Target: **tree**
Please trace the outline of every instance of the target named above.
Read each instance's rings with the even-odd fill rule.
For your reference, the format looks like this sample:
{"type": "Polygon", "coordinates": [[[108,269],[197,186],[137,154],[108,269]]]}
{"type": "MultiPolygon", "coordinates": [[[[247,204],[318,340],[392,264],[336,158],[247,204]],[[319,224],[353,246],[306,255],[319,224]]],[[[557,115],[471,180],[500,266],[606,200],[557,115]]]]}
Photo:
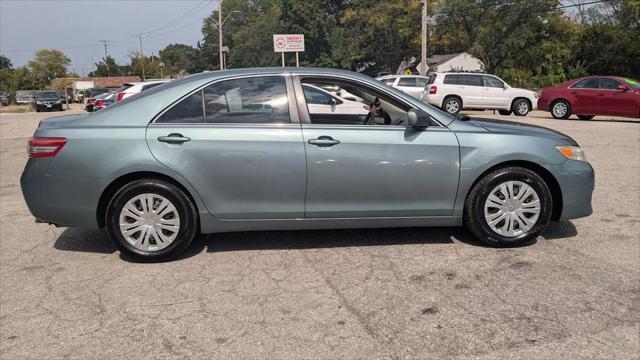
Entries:
{"type": "Polygon", "coordinates": [[[198,61],[199,53],[198,49],[188,45],[182,44],[170,44],[158,52],[161,60],[165,65],[165,74],[176,74],[182,70],[184,70],[189,73],[193,73],[201,71],[198,61]]]}
{"type": "Polygon", "coordinates": [[[0,69],[10,69],[12,68],[12,64],[10,59],[4,55],[1,55],[0,53],[0,69]]]}
{"type": "Polygon", "coordinates": [[[99,62],[95,64],[96,70],[88,74],[92,77],[96,77],[115,76],[120,75],[121,71],[120,72],[120,67],[112,56],[108,56],[104,58],[99,62]]]}
{"type": "Polygon", "coordinates": [[[44,49],[38,51],[33,59],[28,62],[27,66],[32,75],[39,87],[43,87],[45,85],[50,83],[55,77],[66,77],[67,69],[71,62],[70,58],[66,56],[63,52],[53,49],[44,49]]]}

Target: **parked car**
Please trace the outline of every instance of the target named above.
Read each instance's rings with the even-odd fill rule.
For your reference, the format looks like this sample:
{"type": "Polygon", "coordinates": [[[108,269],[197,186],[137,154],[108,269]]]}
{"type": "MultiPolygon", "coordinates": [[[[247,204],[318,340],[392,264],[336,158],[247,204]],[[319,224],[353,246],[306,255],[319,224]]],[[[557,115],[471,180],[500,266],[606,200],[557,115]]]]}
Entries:
{"type": "Polygon", "coordinates": [[[620,116],[625,117],[640,118],[640,85],[638,81],[626,78],[611,76],[590,76],[567,81],[559,85],[543,89],[538,104],[539,110],[549,111],[555,119],[566,119],[575,113],[579,119],[586,120],[592,119],[596,115],[620,116]]]}
{"type": "Polygon", "coordinates": [[[84,92],[83,98],[83,102],[85,105],[91,101],[88,100],[92,99],[101,94],[107,94],[111,92],[109,89],[105,88],[89,88],[91,89],[86,89],[84,92]]]}
{"type": "Polygon", "coordinates": [[[424,90],[428,82],[428,78],[424,76],[414,75],[387,75],[376,78],[378,80],[383,82],[388,85],[398,89],[404,92],[417,98],[421,98],[424,90]]]}
{"type": "Polygon", "coordinates": [[[8,106],[9,104],[9,98],[8,94],[4,91],[0,91],[0,105],[3,106],[8,106]]]}
{"type": "Polygon", "coordinates": [[[442,109],[450,114],[456,114],[465,109],[483,110],[488,109],[498,110],[501,115],[509,115],[513,113],[518,116],[525,116],[537,106],[538,93],[525,89],[513,88],[495,75],[471,73],[432,73],[429,78],[428,83],[422,95],[422,101],[442,109]]]}
{"type": "Polygon", "coordinates": [[[87,100],[85,106],[85,111],[88,112],[93,112],[95,106],[98,101],[101,101],[107,98],[113,94],[109,92],[106,93],[101,93],[95,96],[96,97],[87,98],[87,100]]]}
{"type": "Polygon", "coordinates": [[[92,111],[93,112],[103,109],[116,103],[116,96],[118,96],[114,93],[109,94],[103,98],[98,98],[102,96],[100,94],[95,100],[92,111]]]}
{"type": "Polygon", "coordinates": [[[171,81],[170,79],[163,79],[161,80],[153,80],[145,81],[134,83],[130,83],[124,84],[121,88],[116,91],[117,95],[117,101],[120,102],[126,98],[139,93],[150,89],[157,86],[171,81]]]}
{"type": "Polygon", "coordinates": [[[550,221],[589,216],[595,175],[578,144],[570,137],[545,128],[504,121],[456,118],[364,75],[342,70],[298,68],[263,68],[207,72],[185,77],[89,115],[73,115],[43,120],[28,143],[29,158],[21,178],[21,188],[28,207],[38,222],[89,228],[103,228],[122,253],[153,259],[167,259],[184,251],[198,233],[258,230],[466,225],[478,239],[492,245],[515,245],[534,239],[550,221]],[[327,84],[341,88],[366,101],[370,111],[362,122],[342,125],[307,104],[302,88],[327,84]]]}
{"type": "Polygon", "coordinates": [[[51,110],[63,111],[64,109],[58,93],[59,92],[53,91],[41,91],[36,94],[35,107],[37,112],[44,111],[53,111],[51,110]]]}
{"type": "Polygon", "coordinates": [[[18,90],[20,91],[16,91],[16,104],[21,105],[25,105],[34,104],[37,91],[35,90],[18,90]]]}

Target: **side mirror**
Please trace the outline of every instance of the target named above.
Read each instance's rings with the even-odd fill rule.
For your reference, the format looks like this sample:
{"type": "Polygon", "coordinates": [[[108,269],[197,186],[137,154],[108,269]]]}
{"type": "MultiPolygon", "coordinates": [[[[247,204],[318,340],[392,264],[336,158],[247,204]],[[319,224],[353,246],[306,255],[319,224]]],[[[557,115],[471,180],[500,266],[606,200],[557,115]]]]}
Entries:
{"type": "Polygon", "coordinates": [[[620,84],[619,86],[618,84],[618,90],[620,90],[624,92],[625,92],[630,90],[624,85],[620,84]]]}
{"type": "Polygon", "coordinates": [[[329,105],[334,106],[338,103],[337,102],[335,98],[331,97],[330,96],[329,105]]]}
{"type": "Polygon", "coordinates": [[[413,108],[408,111],[408,125],[414,128],[419,129],[423,129],[431,125],[432,125],[432,121],[430,117],[427,113],[423,111],[418,109],[413,108]]]}

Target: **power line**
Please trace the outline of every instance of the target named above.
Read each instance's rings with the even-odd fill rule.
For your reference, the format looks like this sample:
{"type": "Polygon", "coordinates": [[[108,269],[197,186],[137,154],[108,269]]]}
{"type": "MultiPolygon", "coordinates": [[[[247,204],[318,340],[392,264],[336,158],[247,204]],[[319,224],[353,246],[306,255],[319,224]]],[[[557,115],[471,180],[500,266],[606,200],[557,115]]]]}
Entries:
{"type": "Polygon", "coordinates": [[[153,33],[171,26],[178,23],[187,18],[198,12],[200,10],[206,6],[206,4],[211,1],[206,0],[201,3],[200,3],[182,15],[175,19],[170,21],[162,26],[159,27],[151,30],[146,31],[143,33],[148,34],[153,33]]]}

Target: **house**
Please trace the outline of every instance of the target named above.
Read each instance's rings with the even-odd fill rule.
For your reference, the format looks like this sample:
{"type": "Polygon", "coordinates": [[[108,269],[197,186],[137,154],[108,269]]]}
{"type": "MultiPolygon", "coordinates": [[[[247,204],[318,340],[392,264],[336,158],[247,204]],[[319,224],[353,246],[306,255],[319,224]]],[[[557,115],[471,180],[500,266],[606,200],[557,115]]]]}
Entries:
{"type": "MultiPolygon", "coordinates": [[[[433,55],[427,58],[428,73],[435,72],[450,72],[454,71],[467,72],[480,72],[484,71],[484,65],[481,60],[466,52],[461,52],[461,53],[438,55],[433,55]]],[[[410,73],[419,74],[419,70],[421,67],[421,62],[416,63],[417,59],[413,58],[412,61],[403,62],[398,69],[398,73],[410,73]]]]}

